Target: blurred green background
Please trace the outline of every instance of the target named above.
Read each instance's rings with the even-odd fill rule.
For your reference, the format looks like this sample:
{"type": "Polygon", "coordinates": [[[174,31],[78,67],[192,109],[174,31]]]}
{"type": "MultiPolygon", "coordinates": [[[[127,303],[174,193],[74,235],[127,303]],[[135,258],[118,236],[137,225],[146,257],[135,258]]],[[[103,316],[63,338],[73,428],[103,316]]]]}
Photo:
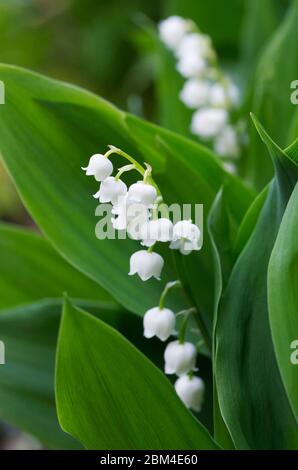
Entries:
{"type": "MultiPolygon", "coordinates": [[[[157,22],[161,19],[174,14],[193,19],[203,32],[211,36],[223,67],[227,68],[236,78],[237,83],[244,92],[243,102],[248,114],[252,106],[254,75],[261,57],[272,37],[282,24],[290,0],[95,0],[0,0],[0,62],[23,66],[58,79],[65,80],[93,91],[121,108],[189,136],[189,121],[191,112],[179,102],[177,90],[181,88],[183,80],[174,70],[173,57],[158,43],[155,31],[157,22]]],[[[34,224],[23,207],[14,187],[0,160],[0,219],[28,225],[34,224]]],[[[274,139],[274,121],[270,130],[270,123],[275,114],[270,107],[270,115],[265,123],[274,139]]],[[[297,45],[296,35],[292,42],[297,45]]],[[[281,59],[286,56],[282,51],[281,59]]]]}

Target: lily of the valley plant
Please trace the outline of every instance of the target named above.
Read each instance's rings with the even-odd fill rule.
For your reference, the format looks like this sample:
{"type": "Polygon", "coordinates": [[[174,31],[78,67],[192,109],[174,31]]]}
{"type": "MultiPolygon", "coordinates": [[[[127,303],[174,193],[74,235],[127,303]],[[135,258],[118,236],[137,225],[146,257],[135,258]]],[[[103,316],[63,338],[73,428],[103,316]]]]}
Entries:
{"type": "Polygon", "coordinates": [[[0,364],[0,419],[38,438],[47,448],[54,449],[154,450],[231,449],[298,449],[298,239],[298,113],[290,98],[290,83],[298,77],[297,46],[298,2],[293,1],[284,17],[270,6],[249,0],[246,10],[227,12],[227,2],[218,2],[218,16],[224,25],[222,43],[216,28],[187,19],[191,13],[167,18],[154,27],[146,22],[137,41],[149,49],[158,92],[159,126],[123,111],[103,99],[83,89],[14,66],[0,65],[0,79],[5,85],[5,105],[0,107],[0,155],[39,231],[2,222],[0,228],[0,349],[5,350],[5,364],[0,364]],[[175,219],[170,207],[191,207],[175,219]],[[242,24],[246,24],[243,45],[237,44],[242,24]],[[197,205],[204,205],[198,218],[194,210],[197,205]],[[107,220],[112,236],[103,227],[107,220]]]}
{"type": "MultiPolygon", "coordinates": [[[[159,242],[170,242],[169,248],[180,251],[183,255],[188,255],[194,250],[199,250],[200,230],[191,220],[178,221],[174,226],[169,218],[159,217],[158,206],[164,201],[159,189],[153,182],[151,177],[152,167],[146,163],[144,169],[136,162],[120,167],[115,177],[111,176],[113,172],[112,156],[120,155],[132,162],[134,158],[114,146],[110,146],[109,150],[104,154],[95,154],[91,156],[87,167],[82,168],[88,176],[93,175],[96,181],[100,181],[100,189],[93,195],[102,203],[112,203],[112,216],[111,223],[116,230],[126,230],[132,239],[140,241],[141,245],[149,248],[139,250],[131,255],[129,275],[138,275],[142,281],[146,281],[153,277],[160,280],[164,262],[162,256],[154,251],[155,245],[159,242]],[[130,171],[137,171],[142,174],[142,179],[132,184],[129,188],[121,178],[123,174],[130,171]]],[[[204,387],[203,380],[192,375],[195,367],[197,353],[196,348],[192,343],[185,341],[185,331],[189,316],[194,309],[189,309],[176,313],[185,316],[179,335],[179,340],[172,341],[167,346],[164,353],[165,365],[165,373],[170,374],[175,374],[179,376],[175,384],[176,392],[187,407],[200,411],[203,397],[204,387]]],[[[161,295],[158,306],[151,308],[144,313],[144,336],[148,338],[157,337],[162,341],[168,340],[171,335],[176,335],[175,327],[176,321],[174,312],[164,306],[165,299],[169,290],[180,285],[179,280],[167,283],[161,295]]]]}

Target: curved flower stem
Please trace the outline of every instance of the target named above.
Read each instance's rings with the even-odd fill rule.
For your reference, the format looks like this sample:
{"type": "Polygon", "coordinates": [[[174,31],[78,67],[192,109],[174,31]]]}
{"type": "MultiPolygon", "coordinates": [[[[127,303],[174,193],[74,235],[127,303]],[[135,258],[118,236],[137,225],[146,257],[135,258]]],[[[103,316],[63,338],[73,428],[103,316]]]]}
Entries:
{"type": "MultiPolygon", "coordinates": [[[[105,156],[108,157],[113,154],[117,154],[123,157],[132,164],[133,164],[136,170],[137,171],[144,177],[145,174],[148,169],[147,165],[147,169],[144,169],[142,165],[130,155],[125,152],[122,150],[112,145],[109,145],[109,149],[111,149],[107,152],[106,152],[105,156]]],[[[149,176],[148,174],[147,182],[151,184],[156,188],[158,195],[161,195],[159,188],[152,178],[151,173],[149,176]]]]}
{"type": "Polygon", "coordinates": [[[189,319],[191,316],[196,310],[197,309],[191,308],[189,309],[178,313],[182,314],[182,313],[186,314],[179,332],[179,343],[182,344],[185,342],[185,336],[188,323],[189,319]]]}
{"type": "Polygon", "coordinates": [[[155,245],[155,242],[154,244],[150,246],[147,250],[148,253],[152,253],[155,245]]]}
{"type": "Polygon", "coordinates": [[[130,165],[126,165],[120,168],[119,168],[118,172],[115,177],[115,180],[118,181],[123,173],[126,172],[136,169],[135,165],[133,164],[128,164],[130,165]]]}
{"type": "Polygon", "coordinates": [[[164,308],[165,299],[168,293],[171,289],[177,288],[181,288],[181,282],[177,280],[177,281],[168,282],[165,286],[164,290],[162,292],[161,297],[160,295],[159,308],[160,310],[164,308]]]}

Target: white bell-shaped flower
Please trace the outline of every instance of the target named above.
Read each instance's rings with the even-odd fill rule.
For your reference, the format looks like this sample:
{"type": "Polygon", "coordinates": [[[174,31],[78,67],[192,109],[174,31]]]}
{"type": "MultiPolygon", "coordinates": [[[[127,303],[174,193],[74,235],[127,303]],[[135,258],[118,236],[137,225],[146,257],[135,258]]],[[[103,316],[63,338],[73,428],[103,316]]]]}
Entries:
{"type": "Polygon", "coordinates": [[[86,173],[87,176],[91,176],[90,175],[94,176],[97,181],[102,181],[104,180],[112,174],[113,170],[113,166],[111,162],[108,158],[101,154],[94,154],[90,159],[87,167],[82,167],[82,168],[86,173]]]}
{"type": "Polygon", "coordinates": [[[214,53],[211,40],[209,36],[198,33],[190,33],[185,35],[180,42],[176,50],[176,54],[177,58],[182,59],[186,57],[194,57],[196,56],[208,60],[212,59],[214,57],[214,53]]]}
{"type": "Polygon", "coordinates": [[[210,88],[210,92],[209,97],[211,106],[218,107],[226,107],[229,105],[230,97],[229,97],[227,88],[222,84],[220,83],[214,83],[210,88]]]}
{"type": "Polygon", "coordinates": [[[141,250],[136,252],[131,256],[130,261],[130,270],[129,275],[138,274],[142,281],[146,281],[152,277],[154,277],[159,280],[164,263],[163,258],[157,253],[153,252],[149,252],[145,250],[141,250]]]}
{"type": "Polygon", "coordinates": [[[128,234],[131,239],[136,240],[143,240],[144,226],[147,226],[149,219],[151,215],[147,207],[143,205],[138,203],[134,203],[133,205],[129,206],[128,211],[128,221],[126,229],[128,234]]]}
{"type": "Polygon", "coordinates": [[[127,191],[127,187],[125,183],[119,179],[117,181],[114,177],[110,176],[101,183],[99,191],[95,195],[94,193],[94,198],[98,198],[101,203],[107,203],[111,202],[112,204],[116,204],[120,197],[126,196],[127,191]]]}
{"type": "Polygon", "coordinates": [[[170,342],[167,346],[164,353],[165,367],[165,374],[175,374],[179,376],[185,374],[190,371],[195,370],[195,365],[197,352],[195,347],[191,342],[186,342],[180,343],[178,339],[177,341],[170,342]]]}
{"type": "Polygon", "coordinates": [[[167,47],[171,49],[175,49],[179,44],[181,40],[189,29],[191,24],[190,21],[185,20],[185,19],[178,16],[172,16],[164,20],[159,23],[159,34],[162,41],[167,47]]]}
{"type": "Polygon", "coordinates": [[[175,331],[175,315],[171,309],[155,307],[148,310],[145,314],[143,320],[144,332],[144,336],[147,338],[158,337],[162,341],[166,341],[175,331]]]}
{"type": "Polygon", "coordinates": [[[239,155],[240,151],[236,130],[231,126],[227,125],[216,138],[214,142],[214,149],[217,154],[221,156],[232,157],[236,157],[239,155]]]}
{"type": "Polygon", "coordinates": [[[186,374],[178,378],[174,385],[177,394],[184,404],[189,408],[197,412],[201,411],[204,395],[205,388],[204,381],[200,377],[192,376],[192,377],[186,374]]]}
{"type": "Polygon", "coordinates": [[[210,139],[216,137],[226,125],[228,121],[228,114],[227,110],[219,108],[203,108],[194,113],[192,120],[191,127],[191,131],[196,135],[204,139],[210,139]]]}
{"type": "Polygon", "coordinates": [[[128,194],[130,199],[135,202],[140,203],[149,208],[151,208],[157,197],[157,191],[155,187],[153,185],[142,182],[144,181],[139,181],[136,183],[132,184],[129,188],[128,194]]]}
{"type": "Polygon", "coordinates": [[[193,224],[191,220],[184,220],[178,222],[174,225],[173,232],[173,237],[170,246],[171,249],[175,249],[179,250],[183,255],[187,255],[194,251],[198,251],[200,248],[200,242],[201,232],[199,228],[194,224],[193,224]]]}
{"type": "Polygon", "coordinates": [[[140,226],[148,220],[149,216],[149,212],[146,206],[142,204],[136,202],[127,194],[118,198],[113,207],[111,212],[115,217],[112,218],[112,224],[115,230],[128,230],[132,238],[141,240],[141,236],[133,236],[133,231],[140,231],[140,226]]]}
{"type": "Polygon", "coordinates": [[[208,102],[210,86],[208,82],[204,80],[200,80],[196,78],[191,78],[186,81],[180,93],[180,98],[183,103],[188,107],[192,109],[197,108],[203,106],[208,102]]]}
{"type": "Polygon", "coordinates": [[[151,220],[144,224],[141,228],[141,233],[142,245],[149,247],[153,245],[156,241],[163,242],[167,242],[172,240],[173,234],[173,223],[169,219],[165,218],[159,218],[161,219],[151,220]]]}
{"type": "Polygon", "coordinates": [[[207,66],[205,59],[197,55],[187,54],[178,61],[176,67],[178,72],[185,78],[189,78],[201,76],[206,72],[207,66]]]}

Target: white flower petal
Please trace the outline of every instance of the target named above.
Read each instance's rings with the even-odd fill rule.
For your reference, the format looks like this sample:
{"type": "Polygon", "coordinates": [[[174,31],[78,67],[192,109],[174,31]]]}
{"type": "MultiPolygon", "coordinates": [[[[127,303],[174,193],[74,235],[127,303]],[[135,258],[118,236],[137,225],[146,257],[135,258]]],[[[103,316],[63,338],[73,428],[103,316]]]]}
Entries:
{"type": "Polygon", "coordinates": [[[140,203],[144,205],[150,209],[153,205],[157,197],[157,191],[155,187],[149,184],[144,183],[143,181],[139,181],[139,182],[132,184],[129,188],[128,194],[131,199],[135,202],[140,203]]]}
{"type": "Polygon", "coordinates": [[[146,312],[143,319],[144,331],[144,335],[147,339],[156,336],[162,341],[168,340],[169,336],[173,334],[175,329],[175,316],[173,312],[169,309],[165,308],[161,309],[158,307],[154,307],[146,312]]]}
{"type": "Polygon", "coordinates": [[[179,44],[181,40],[184,36],[188,30],[190,26],[190,22],[178,16],[172,16],[164,20],[159,23],[159,34],[161,39],[165,44],[165,45],[171,49],[175,49],[179,44]]]}
{"type": "Polygon", "coordinates": [[[177,340],[168,344],[165,350],[164,356],[165,362],[165,372],[168,374],[173,374],[182,375],[192,370],[195,370],[196,355],[197,355],[195,346],[191,343],[187,342],[181,343],[177,340]]]}
{"type": "Polygon", "coordinates": [[[201,409],[202,404],[204,395],[205,387],[203,380],[200,378],[195,376],[191,377],[188,375],[183,375],[179,377],[175,383],[175,389],[177,394],[187,407],[194,410],[194,411],[199,412],[201,409]]]}
{"type": "Polygon", "coordinates": [[[130,261],[130,268],[129,275],[139,274],[138,275],[144,282],[152,277],[154,277],[159,280],[160,276],[164,263],[163,258],[157,253],[153,252],[149,252],[145,250],[141,250],[136,252],[131,256],[130,261]]]}
{"type": "Polygon", "coordinates": [[[97,181],[102,181],[112,174],[113,170],[113,166],[110,160],[103,155],[101,154],[94,154],[90,159],[87,167],[82,169],[87,172],[86,173],[87,176],[94,176],[97,181]]]}
{"type": "Polygon", "coordinates": [[[194,113],[192,119],[191,127],[191,131],[203,139],[210,139],[216,137],[226,125],[228,121],[228,114],[227,110],[219,108],[203,108],[194,113]]]}
{"type": "Polygon", "coordinates": [[[183,103],[188,107],[192,109],[200,107],[205,105],[208,103],[209,97],[210,86],[208,82],[204,80],[200,80],[196,78],[191,78],[186,81],[180,93],[180,98],[183,103]]]}

